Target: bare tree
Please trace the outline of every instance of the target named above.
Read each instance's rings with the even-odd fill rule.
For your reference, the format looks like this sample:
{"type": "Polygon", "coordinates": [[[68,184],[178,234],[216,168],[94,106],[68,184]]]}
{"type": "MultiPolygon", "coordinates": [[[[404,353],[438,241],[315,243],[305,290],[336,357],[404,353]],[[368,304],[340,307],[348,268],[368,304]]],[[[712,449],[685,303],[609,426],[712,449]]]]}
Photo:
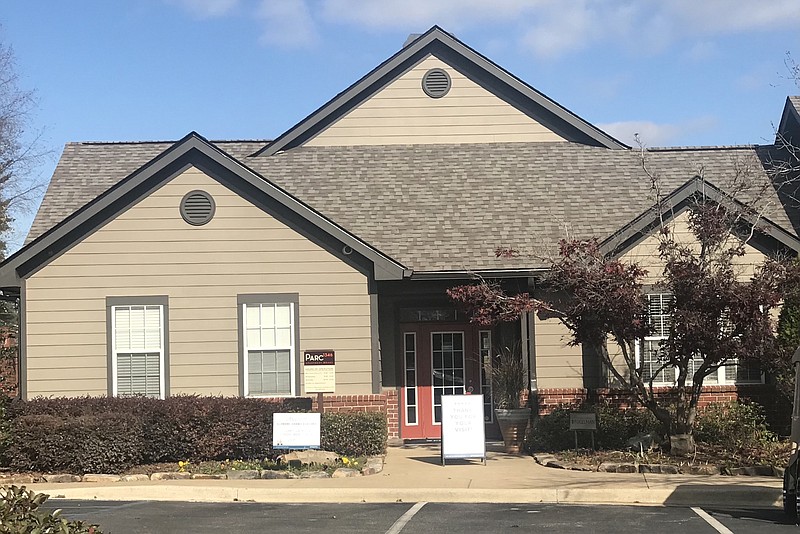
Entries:
{"type": "Polygon", "coordinates": [[[0,237],[0,259],[4,258],[7,252],[7,240],[15,215],[30,210],[44,185],[34,178],[33,173],[36,167],[48,153],[41,144],[41,131],[32,129],[33,116],[37,103],[34,91],[21,88],[13,50],[10,45],[0,40],[0,237]]]}

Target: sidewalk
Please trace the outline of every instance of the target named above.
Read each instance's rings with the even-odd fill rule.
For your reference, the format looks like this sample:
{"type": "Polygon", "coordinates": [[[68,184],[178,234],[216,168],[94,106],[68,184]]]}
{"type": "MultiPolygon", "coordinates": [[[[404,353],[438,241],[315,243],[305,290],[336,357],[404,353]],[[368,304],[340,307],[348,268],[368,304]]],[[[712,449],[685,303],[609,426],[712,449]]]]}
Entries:
{"type": "Polygon", "coordinates": [[[495,444],[489,448],[486,466],[474,460],[452,461],[441,467],[438,444],[409,446],[389,449],[383,471],[375,475],[351,478],[270,480],[198,480],[92,483],[30,484],[30,488],[57,498],[75,499],[222,502],[240,501],[297,503],[304,502],[453,502],[570,503],[725,506],[730,507],[760,507],[780,505],[782,482],[776,478],[603,473],[570,471],[541,467],[529,456],[505,455],[495,444]]]}

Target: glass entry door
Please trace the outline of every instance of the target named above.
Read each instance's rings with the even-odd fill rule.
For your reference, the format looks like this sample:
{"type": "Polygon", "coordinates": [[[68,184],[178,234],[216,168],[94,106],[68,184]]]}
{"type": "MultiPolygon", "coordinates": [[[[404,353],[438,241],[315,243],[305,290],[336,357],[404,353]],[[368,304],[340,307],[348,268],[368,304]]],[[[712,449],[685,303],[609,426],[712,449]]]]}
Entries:
{"type": "Polygon", "coordinates": [[[469,393],[481,394],[480,358],[478,349],[478,333],[469,325],[418,324],[405,326],[401,337],[403,345],[400,352],[403,356],[404,378],[401,401],[402,435],[404,439],[437,439],[441,437],[441,400],[443,395],[461,395],[469,393]]]}

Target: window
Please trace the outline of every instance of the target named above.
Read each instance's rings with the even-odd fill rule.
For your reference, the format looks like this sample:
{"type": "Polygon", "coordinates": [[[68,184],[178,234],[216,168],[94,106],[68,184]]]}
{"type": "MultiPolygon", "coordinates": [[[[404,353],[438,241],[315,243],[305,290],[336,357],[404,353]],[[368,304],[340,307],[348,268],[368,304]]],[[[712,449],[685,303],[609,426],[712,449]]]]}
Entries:
{"type": "MultiPolygon", "coordinates": [[[[648,382],[654,375],[661,365],[660,351],[662,342],[668,338],[672,323],[670,309],[673,299],[672,295],[667,293],[646,294],[648,305],[648,322],[653,328],[652,333],[637,344],[637,359],[642,369],[643,378],[648,382]]],[[[727,385],[749,383],[763,383],[763,375],[758,365],[750,362],[741,364],[736,360],[730,360],[726,365],[705,377],[704,384],[711,385],[727,385]]],[[[673,385],[677,379],[676,368],[668,367],[661,370],[653,381],[653,385],[673,385]]],[[[689,364],[687,369],[690,382],[693,375],[702,363],[702,358],[694,358],[689,364]]],[[[720,317],[720,329],[729,328],[726,317],[720,317]]]]}
{"type": "Polygon", "coordinates": [[[244,396],[295,396],[296,386],[297,306],[297,295],[253,295],[239,297],[242,353],[240,361],[242,365],[241,388],[244,396]]]}
{"type": "Polygon", "coordinates": [[[167,310],[166,297],[137,297],[128,299],[122,298],[107,298],[110,356],[109,374],[110,394],[115,396],[142,395],[157,398],[164,398],[166,394],[167,344],[166,320],[167,310]]]}
{"type": "Polygon", "coordinates": [[[662,366],[660,355],[662,342],[668,338],[671,327],[671,314],[670,307],[672,303],[672,296],[668,294],[646,294],[648,305],[648,321],[652,328],[652,333],[637,344],[638,358],[642,371],[643,378],[648,381],[655,376],[653,383],[670,384],[676,380],[675,369],[670,367],[665,368],[656,375],[657,370],[662,366]]]}

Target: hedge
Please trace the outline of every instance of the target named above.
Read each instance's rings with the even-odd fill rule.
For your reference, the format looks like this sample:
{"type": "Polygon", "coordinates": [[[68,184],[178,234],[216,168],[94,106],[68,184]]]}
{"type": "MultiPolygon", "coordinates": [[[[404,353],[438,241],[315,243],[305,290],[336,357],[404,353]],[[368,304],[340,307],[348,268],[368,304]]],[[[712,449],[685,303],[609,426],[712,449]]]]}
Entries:
{"type": "Polygon", "coordinates": [[[71,398],[42,398],[11,403],[7,411],[10,422],[8,445],[3,454],[3,463],[12,470],[55,472],[64,471],[77,473],[96,472],[120,473],[134,465],[164,462],[218,460],[229,458],[263,458],[271,456],[272,414],[276,412],[307,411],[310,406],[310,399],[289,399],[273,402],[254,399],[180,395],[161,400],[142,397],[112,398],[89,397],[71,398]]]}
{"type": "MultiPolygon", "coordinates": [[[[278,412],[309,411],[311,399],[297,398],[274,401],[229,397],[207,397],[180,395],[161,400],[142,397],[110,398],[106,397],[40,398],[29,401],[14,401],[6,409],[8,433],[0,438],[8,444],[2,452],[2,464],[16,471],[120,473],[135,465],[189,460],[193,462],[229,459],[260,459],[272,457],[272,414],[278,412]]],[[[386,451],[387,425],[384,413],[324,413],[321,430],[322,448],[349,456],[376,455],[386,451]]]]}
{"type": "Polygon", "coordinates": [[[333,451],[345,456],[371,456],[385,453],[387,442],[387,417],[382,413],[352,412],[354,413],[337,413],[323,414],[321,424],[321,447],[326,450],[333,451]]]}

